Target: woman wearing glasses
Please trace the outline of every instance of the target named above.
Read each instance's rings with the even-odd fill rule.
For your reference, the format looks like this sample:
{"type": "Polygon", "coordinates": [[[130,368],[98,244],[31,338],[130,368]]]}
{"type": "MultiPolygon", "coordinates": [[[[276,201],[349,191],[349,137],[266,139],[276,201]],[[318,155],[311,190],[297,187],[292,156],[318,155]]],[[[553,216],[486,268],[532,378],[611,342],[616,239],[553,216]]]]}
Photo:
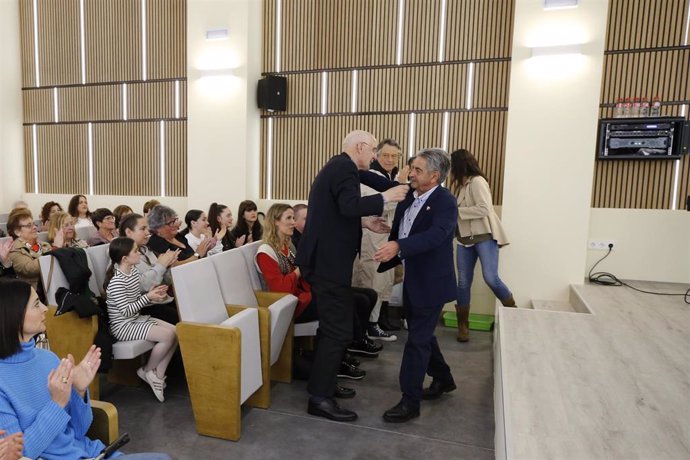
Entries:
{"type": "Polygon", "coordinates": [[[151,234],[147,246],[152,251],[158,256],[165,253],[169,250],[175,251],[179,250],[177,262],[173,263],[176,265],[190,261],[197,260],[206,256],[210,246],[212,239],[208,239],[202,240],[196,250],[185,244],[184,236],[178,234],[181,223],[177,213],[172,209],[166,206],[158,205],[152,209],[148,215],[148,223],[151,234]]]}
{"type": "Polygon", "coordinates": [[[70,247],[75,248],[85,248],[88,246],[86,242],[76,237],[74,218],[66,212],[58,212],[51,217],[49,221],[48,232],[48,241],[52,246],[53,249],[70,247]]]}
{"type": "Polygon", "coordinates": [[[87,240],[88,246],[95,246],[105,244],[109,244],[118,234],[116,226],[116,217],[108,208],[97,208],[91,215],[91,219],[98,232],[87,240]]]}
{"type": "Polygon", "coordinates": [[[50,251],[51,247],[49,243],[38,241],[38,229],[34,223],[31,212],[27,209],[16,209],[9,215],[7,225],[8,233],[14,239],[13,244],[9,254],[10,261],[18,278],[27,282],[35,289],[37,288],[40,276],[40,271],[39,258],[50,251]]]}

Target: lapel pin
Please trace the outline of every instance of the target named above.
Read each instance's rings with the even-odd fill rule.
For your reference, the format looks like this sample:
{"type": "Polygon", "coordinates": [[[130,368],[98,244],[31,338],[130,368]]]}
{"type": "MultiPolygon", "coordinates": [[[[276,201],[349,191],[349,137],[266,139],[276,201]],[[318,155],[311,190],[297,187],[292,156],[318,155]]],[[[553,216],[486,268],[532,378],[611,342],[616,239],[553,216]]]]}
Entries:
{"type": "Polygon", "coordinates": [[[430,206],[427,206],[426,209],[426,211],[429,211],[431,209],[430,206]]]}

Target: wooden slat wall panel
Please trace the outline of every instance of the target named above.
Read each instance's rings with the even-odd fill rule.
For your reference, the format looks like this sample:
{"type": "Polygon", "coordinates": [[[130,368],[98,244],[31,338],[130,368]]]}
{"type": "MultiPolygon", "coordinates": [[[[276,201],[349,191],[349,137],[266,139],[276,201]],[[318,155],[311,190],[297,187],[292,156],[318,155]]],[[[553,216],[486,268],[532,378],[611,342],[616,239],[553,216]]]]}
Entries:
{"type": "Polygon", "coordinates": [[[33,152],[33,143],[32,126],[25,126],[23,128],[24,156],[24,161],[25,167],[24,171],[25,187],[25,192],[32,193],[35,191],[35,182],[33,172],[34,167],[33,152]]]}
{"type": "Polygon", "coordinates": [[[132,120],[136,119],[175,118],[175,81],[168,81],[166,82],[157,82],[128,84],[127,89],[128,100],[127,104],[128,108],[128,119],[132,120]]]}
{"type": "Polygon", "coordinates": [[[445,60],[471,60],[489,58],[511,57],[514,8],[514,0],[487,0],[477,1],[447,0],[446,47],[445,60]]]}
{"type": "Polygon", "coordinates": [[[663,102],[690,100],[690,47],[682,50],[625,53],[621,54],[610,54],[605,56],[601,103],[606,104],[615,103],[619,98],[636,97],[644,97],[651,98],[658,95],[663,102]]]}
{"type": "MultiPolygon", "coordinates": [[[[690,99],[690,47],[684,42],[689,0],[643,0],[632,2],[621,0],[612,0],[609,4],[607,31],[607,49],[604,62],[600,114],[601,118],[613,118],[613,105],[619,98],[659,96],[662,101],[661,116],[689,116],[687,103],[690,99]]],[[[592,199],[592,207],[615,208],[658,209],[684,208],[690,179],[689,159],[686,155],[680,161],[658,160],[598,160],[595,164],[592,199]],[[674,191],[675,172],[678,171],[678,181],[674,191]],[[677,197],[676,202],[671,204],[675,191],[677,197]]]]}
{"type": "Polygon", "coordinates": [[[160,191],[160,122],[142,122],[140,123],[105,123],[93,125],[94,185],[95,194],[112,195],[123,195],[156,196],[160,191]]]}
{"type": "Polygon", "coordinates": [[[476,63],[474,66],[474,82],[472,108],[487,108],[508,107],[508,93],[510,73],[510,62],[501,61],[499,62],[488,62],[476,63]]]}
{"type": "Polygon", "coordinates": [[[365,112],[379,112],[407,110],[430,110],[459,109],[465,106],[466,92],[467,64],[451,64],[447,65],[374,69],[358,71],[358,111],[365,112]]]}
{"type": "Polygon", "coordinates": [[[147,35],[146,39],[148,64],[148,79],[178,78],[186,76],[186,0],[147,0],[147,35]]]}
{"type": "Polygon", "coordinates": [[[262,0],[263,22],[262,58],[262,72],[273,72],[276,70],[275,65],[276,49],[275,51],[276,28],[276,0],[262,0]]]}
{"type": "Polygon", "coordinates": [[[308,73],[306,74],[293,74],[287,75],[287,85],[288,89],[287,106],[287,112],[296,114],[305,113],[320,113],[321,103],[321,73],[308,73]]]}
{"type": "Polygon", "coordinates": [[[502,204],[502,200],[507,120],[507,112],[503,111],[495,112],[469,112],[451,113],[449,121],[449,134],[448,149],[449,153],[460,148],[465,148],[475,155],[481,168],[488,177],[493,196],[496,201],[496,205],[502,204]]]}
{"type": "Polygon", "coordinates": [[[180,81],[180,117],[185,118],[187,117],[187,82],[187,80],[180,81]]]}
{"type": "Polygon", "coordinates": [[[665,47],[682,45],[687,17],[687,0],[609,0],[609,15],[607,35],[607,50],[624,50],[665,47]]]}
{"type": "Polygon", "coordinates": [[[68,194],[75,193],[83,194],[88,193],[88,140],[86,124],[73,124],[69,125],[38,125],[37,130],[37,149],[39,188],[40,193],[68,194]]]}
{"type": "Polygon", "coordinates": [[[53,103],[53,89],[36,89],[22,91],[23,107],[23,123],[54,122],[53,103]]]}
{"type": "Polygon", "coordinates": [[[86,79],[87,83],[100,82],[112,82],[138,80],[142,80],[142,57],[141,4],[139,0],[84,0],[85,16],[86,51],[86,79]]]}
{"type": "Polygon", "coordinates": [[[101,85],[97,86],[73,87],[58,88],[58,100],[59,122],[89,121],[122,120],[122,92],[121,85],[101,85]]]}
{"type": "Polygon", "coordinates": [[[22,87],[36,87],[35,73],[34,46],[33,21],[33,4],[32,0],[19,0],[20,41],[22,61],[22,87]]]}
{"type": "Polygon", "coordinates": [[[326,103],[326,109],[327,113],[338,113],[351,112],[352,104],[352,71],[342,71],[340,72],[329,72],[327,75],[328,81],[326,103]]]}
{"type": "MultiPolygon", "coordinates": [[[[282,0],[282,17],[280,18],[282,26],[282,36],[280,52],[281,62],[281,70],[298,70],[319,68],[317,62],[318,58],[316,53],[317,41],[324,41],[329,39],[320,29],[318,22],[318,9],[321,8],[322,2],[315,2],[308,0],[282,0]]],[[[270,66],[275,68],[275,55],[270,66]]],[[[275,30],[275,20],[271,24],[271,28],[275,30]]]]}
{"type": "Polygon", "coordinates": [[[165,160],[166,196],[187,196],[187,121],[176,121],[174,122],[165,122],[165,160]]]}
{"type": "Polygon", "coordinates": [[[433,62],[438,60],[439,35],[439,23],[441,15],[441,0],[405,0],[404,25],[404,43],[402,59],[403,63],[418,63],[433,62]]]}
{"type": "Polygon", "coordinates": [[[45,86],[65,84],[76,84],[81,83],[80,44],[80,27],[79,0],[38,0],[38,17],[39,55],[40,85],[45,86]]]}

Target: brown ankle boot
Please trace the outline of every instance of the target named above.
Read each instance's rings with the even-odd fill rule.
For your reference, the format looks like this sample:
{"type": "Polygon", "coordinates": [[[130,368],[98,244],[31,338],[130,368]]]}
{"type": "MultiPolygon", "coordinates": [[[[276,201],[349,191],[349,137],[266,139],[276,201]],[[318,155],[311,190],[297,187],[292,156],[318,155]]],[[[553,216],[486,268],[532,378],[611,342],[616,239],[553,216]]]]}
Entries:
{"type": "Polygon", "coordinates": [[[517,306],[514,299],[512,295],[511,294],[508,298],[500,300],[503,306],[517,308],[517,306]]]}
{"type": "Polygon", "coordinates": [[[469,339],[469,316],[470,306],[461,306],[457,305],[455,306],[457,318],[458,329],[457,342],[467,342],[469,339]]]}

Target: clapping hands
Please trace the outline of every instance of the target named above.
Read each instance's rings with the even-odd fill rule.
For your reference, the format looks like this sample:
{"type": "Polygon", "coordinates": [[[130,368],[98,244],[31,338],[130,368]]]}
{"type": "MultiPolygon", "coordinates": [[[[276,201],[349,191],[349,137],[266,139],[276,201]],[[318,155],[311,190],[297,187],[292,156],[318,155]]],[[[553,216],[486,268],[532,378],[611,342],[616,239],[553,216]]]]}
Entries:
{"type": "MultiPolygon", "coordinates": [[[[22,458],[24,444],[23,433],[18,432],[7,436],[0,438],[0,460],[17,460],[22,458]]],[[[0,430],[0,436],[5,434],[5,430],[0,430]]]]}
{"type": "Polygon", "coordinates": [[[70,354],[68,354],[68,359],[74,367],[72,369],[72,384],[79,394],[83,397],[86,391],[86,390],[93,380],[100,366],[101,360],[101,349],[93,345],[92,345],[82,360],[78,365],[74,365],[74,357],[70,354]]]}

